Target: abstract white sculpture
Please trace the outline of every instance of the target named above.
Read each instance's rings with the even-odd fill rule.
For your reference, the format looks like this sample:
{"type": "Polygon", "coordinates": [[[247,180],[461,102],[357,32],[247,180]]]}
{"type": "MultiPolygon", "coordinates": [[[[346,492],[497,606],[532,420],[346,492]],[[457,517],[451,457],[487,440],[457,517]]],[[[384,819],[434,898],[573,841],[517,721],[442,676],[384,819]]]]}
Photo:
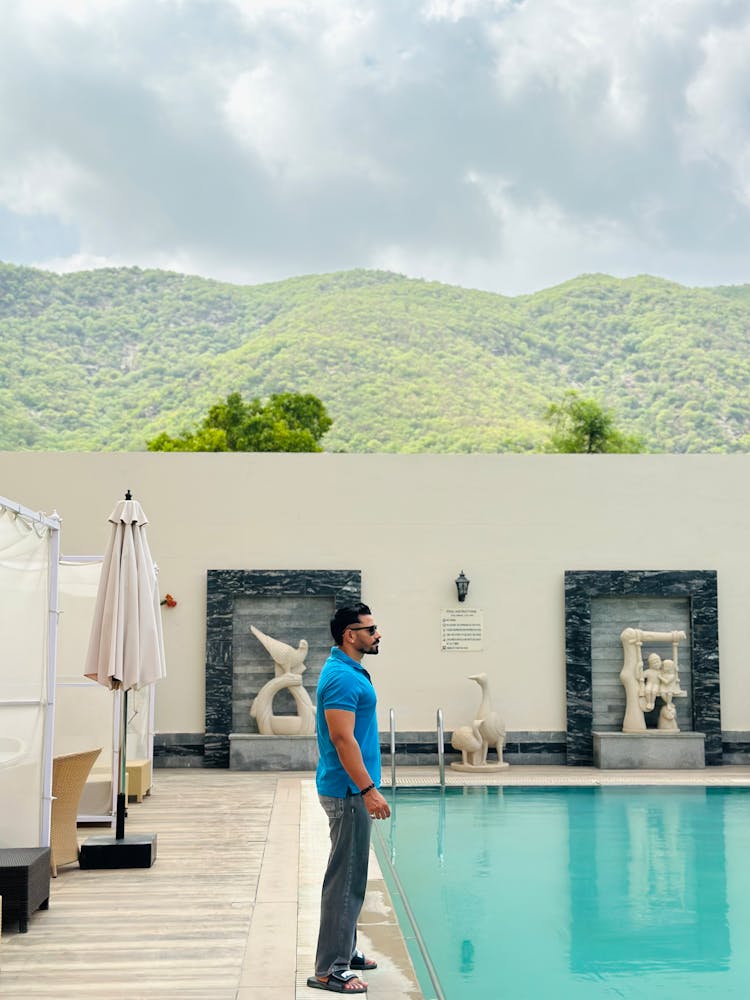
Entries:
{"type": "Polygon", "coordinates": [[[308,650],[308,642],[303,638],[296,649],[288,644],[267,635],[251,625],[251,631],[267,650],[274,661],[275,677],[262,686],[250,707],[250,716],[255,717],[260,735],[313,735],[315,731],[315,709],[307,692],[302,685],[302,674],[306,668],[304,660],[308,650]],[[296,704],[298,715],[278,716],[273,714],[273,700],[278,691],[288,689],[296,704]]]}
{"type": "Polygon", "coordinates": [[[503,749],[505,741],[505,725],[497,713],[492,709],[489,692],[489,685],[486,673],[481,673],[468,677],[478,683],[482,692],[480,703],[475,718],[470,726],[461,726],[454,730],[451,742],[453,748],[462,752],[462,761],[450,763],[454,769],[464,771],[497,771],[509,766],[503,759],[503,749]],[[487,753],[490,746],[495,749],[498,759],[496,763],[487,763],[487,753]]]}
{"type": "Polygon", "coordinates": [[[673,697],[686,697],[687,693],[680,688],[678,668],[678,643],[687,636],[684,631],[660,632],[647,631],[634,628],[627,628],[622,631],[620,638],[624,653],[624,660],[619,679],[625,688],[626,706],[622,729],[623,733],[638,733],[647,731],[644,713],[653,710],[657,697],[661,697],[664,703],[660,712],[657,728],[662,731],[679,732],[673,697]],[[663,659],[655,652],[649,653],[646,669],[643,664],[642,649],[644,643],[672,643],[673,659],[663,659]]]}

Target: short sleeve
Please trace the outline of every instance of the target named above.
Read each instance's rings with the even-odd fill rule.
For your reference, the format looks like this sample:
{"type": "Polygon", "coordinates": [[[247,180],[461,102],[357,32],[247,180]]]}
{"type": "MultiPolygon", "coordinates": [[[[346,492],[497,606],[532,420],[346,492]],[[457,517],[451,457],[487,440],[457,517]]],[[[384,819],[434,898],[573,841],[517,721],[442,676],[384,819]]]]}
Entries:
{"type": "Polygon", "coordinates": [[[352,683],[352,678],[345,671],[337,671],[328,678],[320,695],[322,710],[335,709],[356,712],[358,706],[357,685],[352,683]]]}

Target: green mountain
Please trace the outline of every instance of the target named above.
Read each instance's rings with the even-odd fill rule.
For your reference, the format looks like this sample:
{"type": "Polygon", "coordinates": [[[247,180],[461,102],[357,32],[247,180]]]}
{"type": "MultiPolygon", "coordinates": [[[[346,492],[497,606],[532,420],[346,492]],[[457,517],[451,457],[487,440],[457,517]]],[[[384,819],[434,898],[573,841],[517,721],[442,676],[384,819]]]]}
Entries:
{"type": "Polygon", "coordinates": [[[315,393],[325,404],[334,424],[323,443],[330,452],[477,452],[530,451],[542,447],[548,433],[543,410],[567,388],[576,388],[614,411],[620,431],[640,435],[652,452],[750,451],[750,286],[695,289],[647,276],[623,280],[590,274],[532,295],[507,297],[367,270],[301,277],[259,286],[238,286],[174,273],[133,268],[99,270],[62,275],[0,263],[0,450],[144,450],[146,441],[163,430],[173,435],[196,426],[211,405],[237,390],[246,398],[287,391],[315,393]]]}

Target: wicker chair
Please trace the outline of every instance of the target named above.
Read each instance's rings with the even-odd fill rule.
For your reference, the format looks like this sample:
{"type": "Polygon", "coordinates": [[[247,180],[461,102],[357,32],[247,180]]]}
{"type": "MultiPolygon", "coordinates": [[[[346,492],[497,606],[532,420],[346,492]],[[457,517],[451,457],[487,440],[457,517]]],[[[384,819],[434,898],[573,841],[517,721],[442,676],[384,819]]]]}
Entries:
{"type": "Polygon", "coordinates": [[[78,860],[79,850],[77,831],[77,816],[80,799],[92,766],[101,752],[101,748],[60,756],[53,758],[51,826],[50,830],[51,844],[51,875],[56,878],[58,867],[78,860]]]}

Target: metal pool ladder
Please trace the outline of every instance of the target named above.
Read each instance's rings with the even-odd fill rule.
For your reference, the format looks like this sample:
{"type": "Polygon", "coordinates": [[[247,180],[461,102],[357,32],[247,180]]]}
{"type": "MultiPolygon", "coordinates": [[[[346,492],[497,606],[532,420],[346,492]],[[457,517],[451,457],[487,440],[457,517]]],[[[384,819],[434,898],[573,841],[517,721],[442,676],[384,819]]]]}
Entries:
{"type": "Polygon", "coordinates": [[[395,711],[392,707],[389,712],[390,732],[390,744],[391,766],[391,788],[395,793],[396,783],[395,743],[395,711]]]}
{"type": "Polygon", "coordinates": [[[440,787],[445,788],[445,764],[444,741],[443,714],[442,708],[437,708],[437,738],[438,760],[440,787]]]}

